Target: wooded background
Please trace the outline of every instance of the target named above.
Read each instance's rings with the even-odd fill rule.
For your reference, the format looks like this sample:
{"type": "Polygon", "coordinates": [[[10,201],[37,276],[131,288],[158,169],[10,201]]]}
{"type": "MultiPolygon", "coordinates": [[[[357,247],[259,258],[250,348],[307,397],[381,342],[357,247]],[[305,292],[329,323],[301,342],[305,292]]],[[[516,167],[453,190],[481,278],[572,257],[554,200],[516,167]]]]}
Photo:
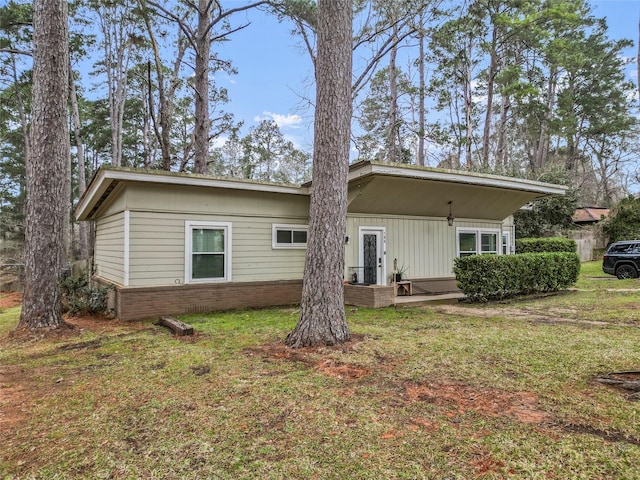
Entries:
{"type": "MultiPolygon", "coordinates": [[[[628,194],[630,185],[636,182],[638,147],[637,86],[624,73],[631,59],[622,56],[633,40],[612,40],[605,19],[595,17],[591,5],[583,0],[479,0],[473,1],[361,0],[354,2],[353,75],[352,161],[369,159],[481,171],[562,183],[573,186],[577,204],[611,206],[628,194]]],[[[223,44],[234,41],[234,33],[252,28],[243,12],[259,10],[280,20],[279,27],[290,31],[315,63],[317,7],[312,0],[293,0],[248,2],[116,0],[80,0],[69,3],[71,69],[69,107],[72,175],[70,206],[76,203],[92,174],[101,164],[221,175],[279,182],[300,182],[311,178],[311,155],[286,139],[275,122],[267,119],[248,131],[230,112],[228,91],[216,82],[216,73],[235,74],[234,59],[219,56],[223,44]],[[94,59],[91,69],[81,68],[89,58],[94,59]]],[[[0,232],[4,241],[24,235],[25,159],[30,151],[32,67],[32,3],[13,0],[0,8],[0,175],[0,232]]],[[[73,256],[86,258],[89,234],[84,226],[74,237],[73,256]]]]}

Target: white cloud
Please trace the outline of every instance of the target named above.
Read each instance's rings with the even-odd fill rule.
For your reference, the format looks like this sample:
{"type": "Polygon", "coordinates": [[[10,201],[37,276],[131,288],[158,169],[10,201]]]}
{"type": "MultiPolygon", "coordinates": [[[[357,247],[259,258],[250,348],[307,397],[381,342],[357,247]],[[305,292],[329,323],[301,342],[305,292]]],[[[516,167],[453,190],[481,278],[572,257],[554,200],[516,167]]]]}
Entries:
{"type": "Polygon", "coordinates": [[[264,117],[258,116],[254,116],[254,121],[259,122],[263,120],[271,120],[275,122],[280,129],[289,128],[300,128],[300,124],[302,123],[302,117],[296,114],[292,114],[284,115],[265,111],[263,113],[264,117]]]}
{"type": "Polygon", "coordinates": [[[228,136],[221,135],[221,136],[216,137],[212,142],[211,147],[215,149],[216,148],[220,148],[224,146],[228,140],[228,136]]]}

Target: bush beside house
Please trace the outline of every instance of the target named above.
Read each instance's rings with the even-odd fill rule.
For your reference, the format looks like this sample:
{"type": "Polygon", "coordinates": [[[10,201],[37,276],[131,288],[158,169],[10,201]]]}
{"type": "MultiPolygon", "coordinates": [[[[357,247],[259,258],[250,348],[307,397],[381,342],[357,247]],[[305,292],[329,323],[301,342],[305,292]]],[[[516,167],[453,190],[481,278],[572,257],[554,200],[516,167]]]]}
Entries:
{"type": "Polygon", "coordinates": [[[520,295],[543,292],[552,292],[567,288],[574,284],[577,280],[580,269],[580,260],[575,252],[547,252],[543,253],[528,253],[513,255],[478,255],[456,258],[454,262],[454,271],[458,286],[470,301],[483,301],[500,299],[520,295]]]}
{"type": "Polygon", "coordinates": [[[516,249],[516,253],[531,253],[554,252],[576,252],[577,248],[576,240],[559,237],[553,237],[551,238],[530,238],[516,239],[515,243],[516,249]]]}

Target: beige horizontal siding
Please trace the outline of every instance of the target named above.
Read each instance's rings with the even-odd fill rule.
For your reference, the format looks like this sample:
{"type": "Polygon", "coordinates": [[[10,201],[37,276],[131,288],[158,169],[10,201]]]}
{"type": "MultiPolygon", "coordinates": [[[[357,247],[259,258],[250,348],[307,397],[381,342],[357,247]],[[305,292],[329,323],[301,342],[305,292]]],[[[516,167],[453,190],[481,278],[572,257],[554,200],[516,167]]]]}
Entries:
{"type": "Polygon", "coordinates": [[[128,209],[138,211],[181,213],[185,212],[208,215],[212,214],[257,217],[307,218],[309,210],[309,196],[256,191],[180,186],[171,187],[142,184],[135,184],[126,186],[126,205],[128,209]]]}
{"type": "Polygon", "coordinates": [[[129,286],[174,285],[184,283],[185,261],[185,221],[228,222],[232,224],[232,281],[237,282],[301,279],[306,251],[302,249],[272,249],[272,223],[304,224],[299,219],[287,217],[254,217],[223,215],[185,214],[165,212],[146,212],[132,211],[130,215],[130,265],[129,286]]]}
{"type": "Polygon", "coordinates": [[[95,251],[94,262],[96,275],[112,282],[122,285],[124,284],[124,214],[121,212],[110,216],[101,218],[96,223],[95,251]]]}

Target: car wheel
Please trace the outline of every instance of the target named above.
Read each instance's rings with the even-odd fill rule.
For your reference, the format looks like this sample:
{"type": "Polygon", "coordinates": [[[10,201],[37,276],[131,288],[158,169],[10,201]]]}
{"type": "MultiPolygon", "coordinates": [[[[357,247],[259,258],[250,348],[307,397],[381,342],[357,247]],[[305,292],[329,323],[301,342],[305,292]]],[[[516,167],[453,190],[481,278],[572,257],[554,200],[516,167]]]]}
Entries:
{"type": "Polygon", "coordinates": [[[638,272],[634,266],[630,265],[622,265],[617,268],[615,273],[618,279],[629,279],[638,277],[638,272]]]}

